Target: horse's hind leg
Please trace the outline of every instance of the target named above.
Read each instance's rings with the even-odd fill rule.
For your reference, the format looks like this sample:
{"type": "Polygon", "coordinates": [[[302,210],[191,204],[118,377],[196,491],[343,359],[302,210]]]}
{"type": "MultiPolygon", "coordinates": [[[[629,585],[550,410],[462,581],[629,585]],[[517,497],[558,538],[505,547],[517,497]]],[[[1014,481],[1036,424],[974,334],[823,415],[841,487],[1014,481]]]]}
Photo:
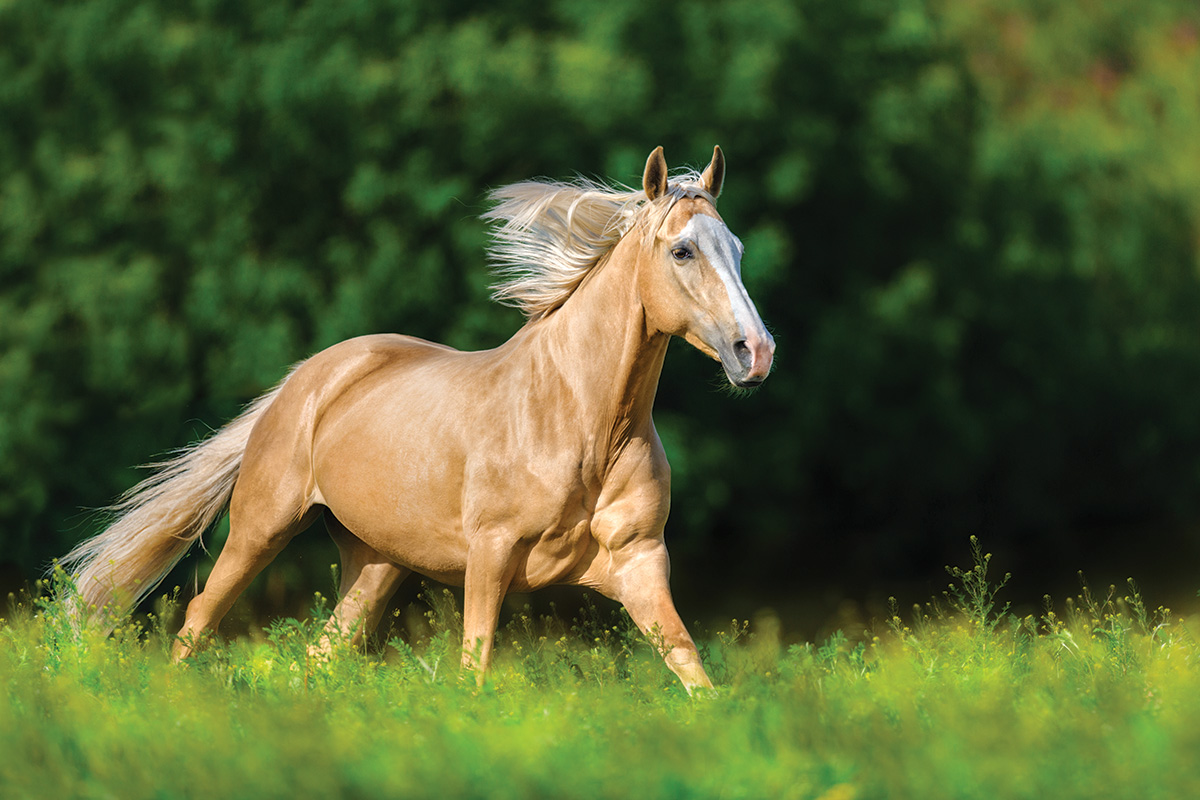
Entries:
{"type": "Polygon", "coordinates": [[[244,471],[233,492],[230,510],[230,532],[203,590],[188,605],[185,621],[172,651],[173,660],[179,661],[191,655],[203,635],[214,631],[239,596],[295,535],[306,528],[318,512],[318,508],[302,505],[300,492],[287,492],[289,484],[295,485],[297,481],[284,479],[265,486],[244,471]]]}
{"type": "Polygon", "coordinates": [[[332,513],[327,511],[324,518],[330,535],[337,545],[341,556],[342,572],[339,590],[340,600],[325,628],[325,632],[315,652],[328,654],[332,650],[334,641],[340,639],[356,646],[378,626],[388,601],[411,571],[395,564],[350,532],[332,513]]]}

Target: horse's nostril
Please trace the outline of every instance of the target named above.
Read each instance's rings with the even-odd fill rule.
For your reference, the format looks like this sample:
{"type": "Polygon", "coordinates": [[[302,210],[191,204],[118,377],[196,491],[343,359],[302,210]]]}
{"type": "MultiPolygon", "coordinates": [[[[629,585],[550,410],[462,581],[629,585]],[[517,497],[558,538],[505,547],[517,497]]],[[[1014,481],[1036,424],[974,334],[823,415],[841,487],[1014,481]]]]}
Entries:
{"type": "Polygon", "coordinates": [[[739,340],[734,343],[733,347],[735,355],[741,365],[749,370],[753,365],[753,355],[750,348],[745,340],[739,340]]]}

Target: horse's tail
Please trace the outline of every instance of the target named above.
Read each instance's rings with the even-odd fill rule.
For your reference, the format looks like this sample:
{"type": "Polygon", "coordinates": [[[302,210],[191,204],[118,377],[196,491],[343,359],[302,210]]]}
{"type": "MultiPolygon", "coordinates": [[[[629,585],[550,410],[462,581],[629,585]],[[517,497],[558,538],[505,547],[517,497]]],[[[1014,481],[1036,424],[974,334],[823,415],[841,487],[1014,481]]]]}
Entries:
{"type": "Polygon", "coordinates": [[[78,544],[60,563],[73,578],[77,596],[68,603],[77,624],[87,621],[109,629],[158,585],[191,547],[224,513],[233,490],[252,428],[282,388],[282,384],[251,403],[241,414],[212,436],[182,449],[164,462],[152,464],[155,472],[122,495],[108,510],[114,518],[103,532],[78,544]]]}

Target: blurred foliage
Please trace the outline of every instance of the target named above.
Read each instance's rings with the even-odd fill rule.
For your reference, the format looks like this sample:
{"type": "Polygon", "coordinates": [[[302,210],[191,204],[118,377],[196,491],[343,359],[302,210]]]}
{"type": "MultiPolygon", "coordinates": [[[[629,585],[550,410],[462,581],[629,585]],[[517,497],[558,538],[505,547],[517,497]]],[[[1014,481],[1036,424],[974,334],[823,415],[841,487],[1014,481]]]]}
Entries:
{"type": "Polygon", "coordinates": [[[711,391],[713,367],[679,346],[668,360],[656,416],[676,470],[672,550],[696,577],[712,557],[735,575],[826,573],[816,559],[849,557],[858,575],[903,568],[970,532],[1087,566],[1078,549],[1104,550],[1106,528],[1200,519],[1200,320],[1200,137],[1200,14],[1192,2],[917,1],[718,0],[681,5],[627,0],[482,3],[339,0],[276,2],[0,1],[0,392],[0,541],[4,559],[31,565],[62,552],[84,531],[79,508],[101,506],[136,479],[130,466],[208,432],[311,352],[356,334],[393,329],[473,349],[498,344],[521,323],[517,313],[488,303],[481,204],[486,188],[533,176],[603,175],[633,183],[648,150],[663,143],[671,162],[702,161],[718,142],[731,160],[721,212],[746,243],[745,279],[779,342],[777,373],[757,395],[739,400],[711,391]]]}

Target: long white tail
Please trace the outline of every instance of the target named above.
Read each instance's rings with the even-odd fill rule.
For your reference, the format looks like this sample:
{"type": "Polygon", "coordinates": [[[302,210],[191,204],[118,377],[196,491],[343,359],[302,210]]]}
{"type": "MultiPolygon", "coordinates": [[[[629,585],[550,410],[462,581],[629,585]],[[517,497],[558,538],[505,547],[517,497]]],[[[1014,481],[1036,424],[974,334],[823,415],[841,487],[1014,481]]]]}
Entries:
{"type": "Polygon", "coordinates": [[[80,543],[60,561],[65,570],[72,575],[79,595],[75,608],[79,623],[87,621],[109,629],[153,590],[186,553],[192,544],[219,519],[227,506],[242,463],[243,453],[255,423],[277,395],[283,384],[251,403],[241,414],[214,435],[181,450],[164,462],[152,465],[157,471],[125,493],[109,510],[115,518],[103,532],[80,543]]]}

